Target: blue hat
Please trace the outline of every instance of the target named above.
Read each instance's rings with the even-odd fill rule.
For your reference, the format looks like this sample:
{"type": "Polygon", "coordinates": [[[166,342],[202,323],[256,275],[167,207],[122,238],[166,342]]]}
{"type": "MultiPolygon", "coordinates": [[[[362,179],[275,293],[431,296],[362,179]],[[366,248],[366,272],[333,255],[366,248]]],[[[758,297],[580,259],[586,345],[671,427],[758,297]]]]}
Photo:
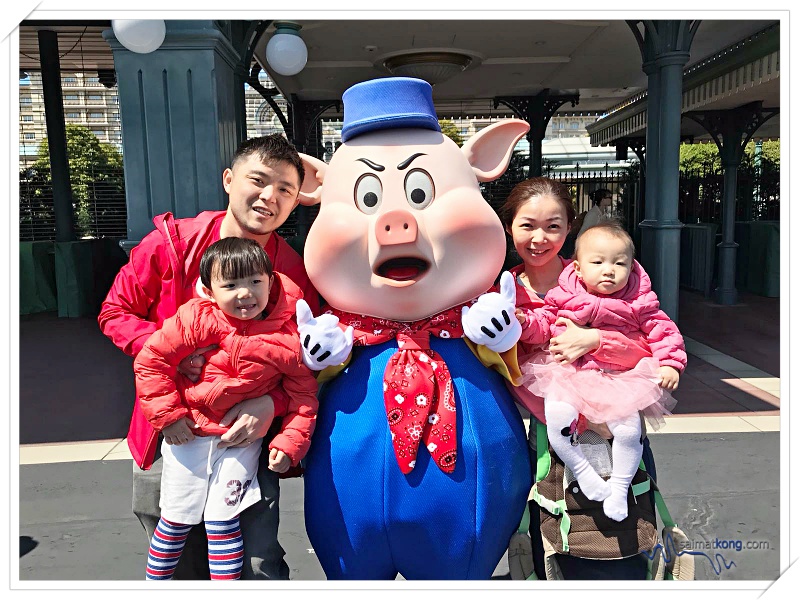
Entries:
{"type": "Polygon", "coordinates": [[[362,82],[352,86],[343,93],[344,113],[344,122],[342,130],[342,142],[358,135],[372,131],[395,128],[420,128],[441,131],[432,100],[432,86],[427,82],[420,79],[401,77],[389,77],[362,82]]]}

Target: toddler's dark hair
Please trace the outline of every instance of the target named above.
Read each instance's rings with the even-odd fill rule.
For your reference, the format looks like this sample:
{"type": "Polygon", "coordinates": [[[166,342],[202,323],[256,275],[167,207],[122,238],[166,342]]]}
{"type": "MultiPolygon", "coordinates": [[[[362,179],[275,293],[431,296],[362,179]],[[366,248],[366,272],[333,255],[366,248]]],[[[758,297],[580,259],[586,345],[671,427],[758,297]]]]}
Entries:
{"type": "Polygon", "coordinates": [[[238,279],[261,273],[271,276],[273,272],[271,261],[262,246],[256,240],[234,237],[227,237],[214,243],[208,247],[201,258],[200,267],[200,277],[204,287],[211,288],[211,280],[213,276],[222,279],[238,279]]]}

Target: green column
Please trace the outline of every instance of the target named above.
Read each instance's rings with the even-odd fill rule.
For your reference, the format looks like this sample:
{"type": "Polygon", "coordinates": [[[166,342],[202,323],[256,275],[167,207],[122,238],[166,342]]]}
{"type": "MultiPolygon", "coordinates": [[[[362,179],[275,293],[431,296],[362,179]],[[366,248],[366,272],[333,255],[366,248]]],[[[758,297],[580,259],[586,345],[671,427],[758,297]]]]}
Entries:
{"type": "Polygon", "coordinates": [[[652,233],[653,229],[657,224],[656,215],[656,207],[658,200],[658,184],[659,172],[657,168],[659,151],[660,115],[660,69],[651,61],[643,64],[643,71],[648,75],[647,93],[647,116],[646,141],[647,161],[645,165],[646,173],[645,188],[644,218],[639,224],[641,247],[640,262],[648,271],[655,262],[654,253],[654,245],[655,239],[652,233]]]}
{"type": "Polygon", "coordinates": [[[159,49],[149,54],[134,53],[124,48],[109,29],[103,33],[113,52],[118,82],[128,218],[128,240],[122,244],[130,248],[152,229],[152,216],[169,211],[177,217],[192,217],[202,211],[224,209],[227,204],[222,182],[222,174],[242,138],[241,94],[237,93],[237,86],[243,86],[242,74],[237,72],[240,58],[234,44],[217,26],[216,21],[166,21],[166,39],[159,49]]]}
{"type": "Polygon", "coordinates": [[[678,218],[679,154],[683,75],[683,68],[690,58],[689,49],[701,21],[661,20],[627,21],[640,49],[643,61],[643,69],[648,76],[647,114],[647,169],[645,211],[645,219],[640,224],[642,253],[641,262],[650,275],[653,290],[658,294],[662,308],[673,320],[678,321],[678,303],[681,223],[678,218]]]}
{"type": "MultiPolygon", "coordinates": [[[[651,231],[653,237],[652,252],[652,266],[646,267],[651,277],[653,289],[658,295],[662,309],[674,320],[678,320],[680,247],[680,230],[682,225],[678,218],[679,180],[679,155],[683,68],[689,58],[689,52],[669,52],[661,55],[655,61],[660,70],[660,91],[659,150],[655,167],[658,171],[655,199],[655,223],[651,231]]],[[[648,159],[648,165],[654,164],[648,159]]]]}
{"type": "Polygon", "coordinates": [[[57,33],[49,30],[41,30],[37,32],[41,59],[43,92],[45,108],[45,114],[52,179],[54,210],[57,242],[67,242],[75,240],[73,209],[67,152],[63,103],[57,33]]]}
{"type": "Polygon", "coordinates": [[[734,305],[738,299],[738,295],[736,287],[736,266],[738,245],[734,240],[736,208],[737,173],[742,153],[742,130],[736,126],[735,118],[725,118],[720,132],[723,143],[719,149],[723,172],[722,227],[722,242],[718,244],[719,252],[719,286],[714,290],[715,300],[721,305],[734,305]]]}

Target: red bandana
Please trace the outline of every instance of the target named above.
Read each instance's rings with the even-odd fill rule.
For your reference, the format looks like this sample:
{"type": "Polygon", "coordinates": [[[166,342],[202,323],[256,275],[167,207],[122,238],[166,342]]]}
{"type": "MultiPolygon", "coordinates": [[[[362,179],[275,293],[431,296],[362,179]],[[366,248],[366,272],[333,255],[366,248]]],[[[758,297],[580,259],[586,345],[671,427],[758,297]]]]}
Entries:
{"type": "Polygon", "coordinates": [[[414,467],[420,441],[424,443],[436,464],[446,473],[454,472],[456,459],[456,418],[453,385],[449,370],[441,356],[430,348],[429,338],[431,334],[444,338],[460,338],[464,335],[461,323],[461,309],[466,303],[452,308],[426,319],[414,322],[400,322],[344,312],[334,309],[327,311],[339,317],[341,327],[354,326],[354,346],[381,344],[396,337],[399,349],[389,360],[384,373],[384,398],[388,422],[399,467],[404,474],[410,473],[414,467]]]}

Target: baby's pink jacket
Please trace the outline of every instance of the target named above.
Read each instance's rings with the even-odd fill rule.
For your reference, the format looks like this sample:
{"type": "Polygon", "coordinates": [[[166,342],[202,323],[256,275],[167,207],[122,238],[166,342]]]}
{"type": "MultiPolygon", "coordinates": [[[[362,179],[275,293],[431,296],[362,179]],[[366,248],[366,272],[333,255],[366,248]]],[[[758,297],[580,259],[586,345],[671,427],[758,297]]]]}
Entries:
{"type": "MultiPolygon", "coordinates": [[[[674,322],[660,309],[658,298],[652,290],[649,277],[639,263],[634,260],[629,280],[624,288],[609,296],[590,294],[575,272],[573,264],[568,265],[559,277],[559,284],[546,294],[544,306],[533,310],[525,310],[526,322],[523,326],[521,341],[534,344],[541,344],[564,331],[564,327],[554,325],[557,318],[563,316],[580,325],[584,325],[603,330],[612,330],[627,334],[639,332],[644,336],[653,354],[661,366],[670,366],[682,373],[687,361],[683,338],[674,322]]],[[[622,366],[601,361],[590,353],[580,358],[574,364],[578,368],[621,370],[622,366]]]]}

